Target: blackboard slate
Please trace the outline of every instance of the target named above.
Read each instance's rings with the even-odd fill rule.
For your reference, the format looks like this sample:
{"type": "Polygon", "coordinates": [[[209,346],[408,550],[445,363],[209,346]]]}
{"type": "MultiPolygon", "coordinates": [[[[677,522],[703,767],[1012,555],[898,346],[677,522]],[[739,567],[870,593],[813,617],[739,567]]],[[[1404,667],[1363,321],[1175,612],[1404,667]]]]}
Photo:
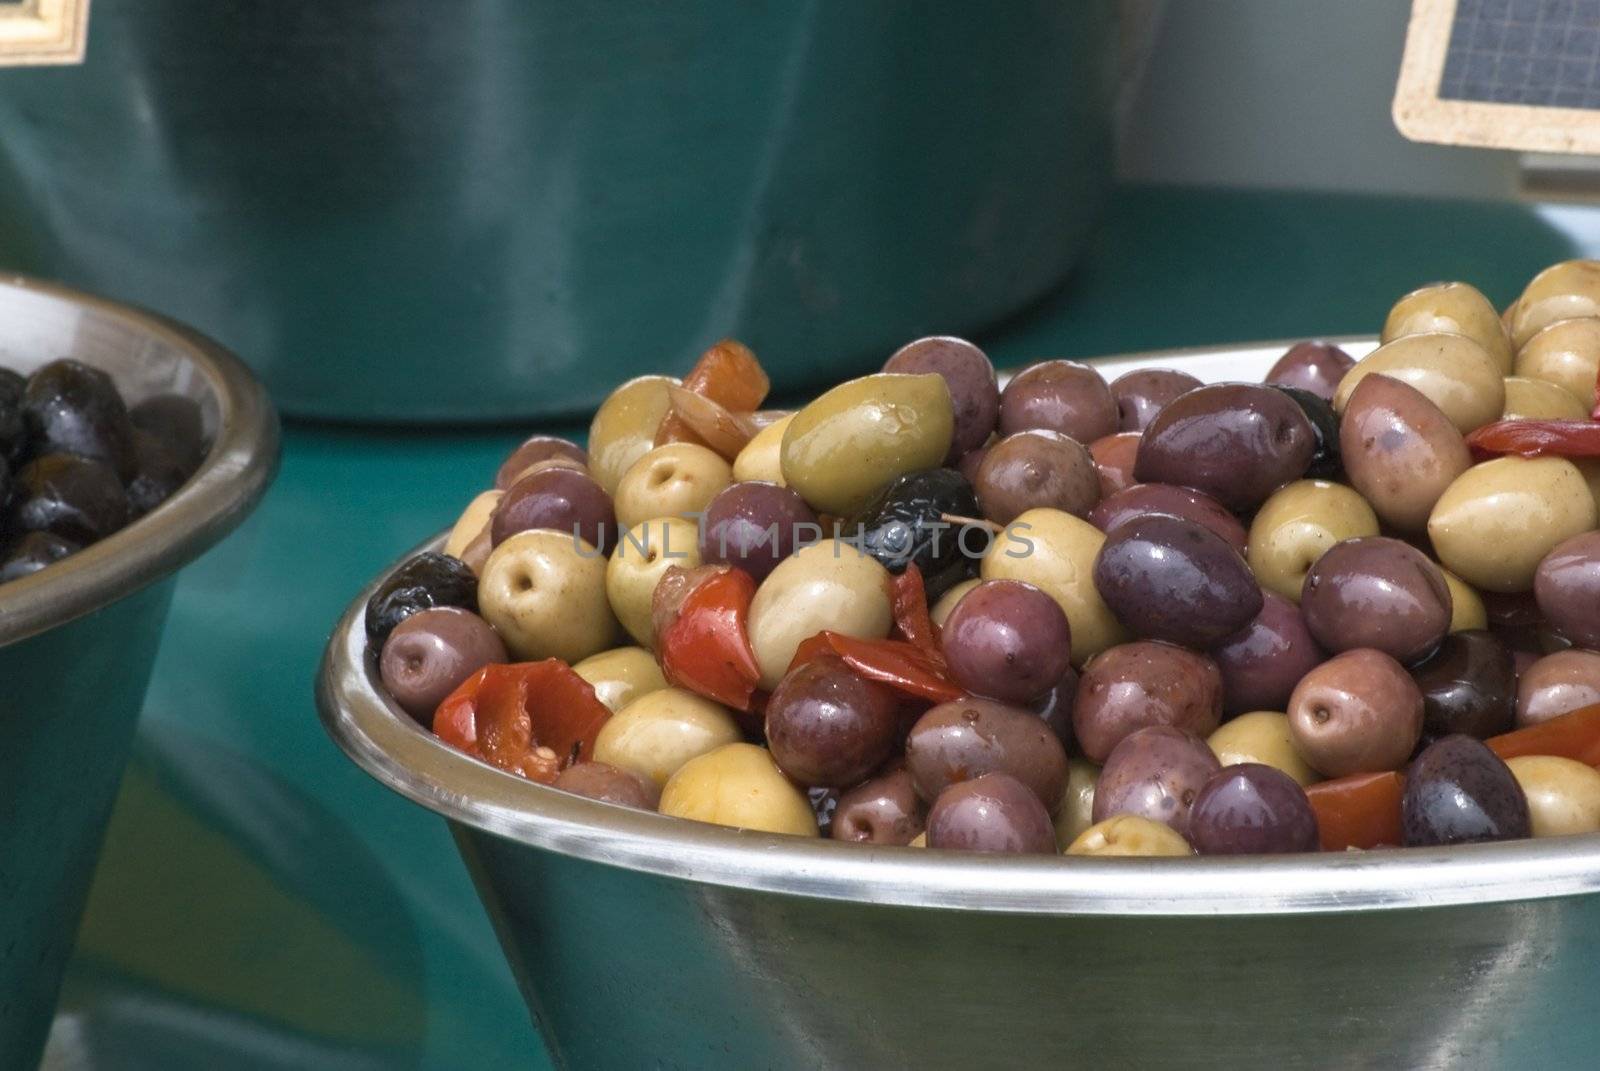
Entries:
{"type": "Polygon", "coordinates": [[[1600,0],[1457,0],[1438,96],[1445,99],[1574,108],[1600,108],[1600,0]]]}

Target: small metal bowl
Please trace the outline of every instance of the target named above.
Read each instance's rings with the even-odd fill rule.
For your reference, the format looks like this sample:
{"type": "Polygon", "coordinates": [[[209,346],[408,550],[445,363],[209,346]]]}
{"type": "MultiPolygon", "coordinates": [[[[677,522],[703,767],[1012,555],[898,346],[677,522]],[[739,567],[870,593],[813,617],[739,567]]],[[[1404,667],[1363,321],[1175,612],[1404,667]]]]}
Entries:
{"type": "MultiPolygon", "coordinates": [[[[317,689],[325,727],[355,762],[392,789],[447,818],[555,1064],[578,1067],[1391,1067],[1585,1065],[1600,1037],[1591,977],[1600,942],[1600,835],[1469,847],[1253,858],[1113,859],[990,856],[839,844],[696,824],[579,798],[509,775],[442,745],[385,697],[367,649],[361,609],[377,582],[352,604],[330,638],[317,689]]],[[[1183,367],[1203,379],[1260,379],[1285,344],[1145,354],[1101,364],[1108,377],[1138,366],[1183,367]]],[[[1371,340],[1340,340],[1360,354],[1371,340]]]]}
{"type": "Polygon", "coordinates": [[[161,317],[50,284],[10,276],[0,280],[0,365],[24,371],[69,355],[109,372],[130,403],[159,391],[184,394],[199,402],[212,449],[194,476],[162,505],[121,531],[31,576],[0,585],[0,1045],[0,1067],[29,1067],[38,1061],[112,804],[129,751],[178,571],[238,525],[262,497],[275,472],[278,455],[278,422],[264,390],[237,358],[200,335],[161,317]]]}

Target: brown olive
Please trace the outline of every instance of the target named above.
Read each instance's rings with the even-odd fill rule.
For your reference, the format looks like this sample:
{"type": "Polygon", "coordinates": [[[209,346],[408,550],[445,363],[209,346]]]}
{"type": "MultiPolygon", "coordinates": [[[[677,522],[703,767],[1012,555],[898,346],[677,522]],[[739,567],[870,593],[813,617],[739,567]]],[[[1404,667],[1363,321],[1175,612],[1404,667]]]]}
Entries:
{"type": "Polygon", "coordinates": [[[881,765],[892,749],[896,738],[898,699],[888,686],[856,674],[839,657],[828,655],[806,663],[785,675],[771,695],[765,710],[765,735],[774,759],[786,775],[803,786],[837,787],[854,784],[881,765]]]}
{"type": "Polygon", "coordinates": [[[1073,711],[1074,734],[1086,756],[1102,764],[1122,739],[1142,728],[1158,725],[1174,726],[1206,737],[1220,724],[1222,705],[1222,680],[1216,664],[1206,657],[1181,647],[1153,641],[1140,641],[1111,648],[1091,659],[1081,674],[1073,711]]]}
{"type": "Polygon", "coordinates": [[[1205,649],[1245,627],[1262,609],[1262,591],[1245,560],[1224,540],[1206,528],[1185,519],[1157,514],[1130,520],[1110,533],[1093,566],[1095,587],[1118,620],[1136,636],[1205,649]]]}
{"type": "Polygon", "coordinates": [[[937,705],[919,717],[905,740],[905,763],[922,798],[932,802],[951,784],[991,772],[1004,772],[1030,788],[1046,807],[1053,810],[1061,800],[1067,769],[1066,753],[1056,737],[1040,718],[1028,711],[987,700],[970,698],[937,705]]]}
{"type": "Polygon", "coordinates": [[[1534,591],[1539,609],[1547,620],[1574,644],[1585,648],[1600,649],[1600,531],[1590,531],[1570,538],[1555,547],[1540,563],[1535,574],[1534,591]]]}
{"type": "Polygon", "coordinates": [[[435,708],[463,681],[485,665],[510,661],[504,644],[485,620],[469,610],[456,607],[438,607],[414,613],[400,622],[384,641],[379,670],[385,687],[398,704],[421,723],[431,725],[435,708]]]}
{"type": "Polygon", "coordinates": [[[1076,440],[1055,432],[1040,430],[1017,433],[1001,440],[987,451],[973,485],[985,518],[1005,526],[1029,509],[1048,506],[1083,518],[1099,501],[1101,489],[1096,465],[1088,451],[1076,440]]]}
{"type": "Polygon", "coordinates": [[[653,781],[637,773],[601,762],[590,761],[576,763],[560,773],[552,783],[553,787],[578,795],[622,806],[651,811],[656,810],[660,797],[660,789],[653,781]]]}
{"type": "Polygon", "coordinates": [[[1358,649],[1342,653],[1308,672],[1292,693],[1287,712],[1296,749],[1315,770],[1327,777],[1398,769],[1408,760],[1422,734],[1423,698],[1417,686],[1398,661],[1378,650],[1358,649]]]}
{"type": "Polygon", "coordinates": [[[1356,362],[1341,348],[1330,343],[1318,341],[1305,341],[1292,346],[1271,368],[1263,381],[1269,384],[1302,389],[1331,402],[1341,379],[1356,362]]]}
{"type": "Polygon", "coordinates": [[[926,828],[927,804],[917,795],[910,771],[897,762],[890,771],[877,774],[840,795],[832,817],[829,833],[833,839],[861,843],[906,845],[926,828]]]}
{"type": "Polygon", "coordinates": [[[1341,541],[1322,555],[1307,574],[1300,603],[1309,630],[1321,646],[1334,652],[1373,647],[1406,664],[1431,654],[1447,633],[1451,620],[1451,596],[1441,570],[1421,552],[1406,543],[1387,537],[1369,537],[1341,541]]]}
{"type": "Polygon", "coordinates": [[[1072,437],[1082,443],[1088,443],[1117,431],[1120,420],[1117,404],[1108,385],[1096,370],[1086,365],[1066,360],[1050,360],[1030,366],[1012,378],[1001,394],[999,428],[1002,437],[1032,429],[1053,430],[1072,437]]]}
{"type": "Polygon", "coordinates": [[[1102,500],[1088,515],[1088,520],[1103,531],[1109,533],[1127,521],[1149,514],[1162,514],[1190,520],[1213,531],[1241,554],[1245,553],[1248,537],[1246,529],[1237,518],[1217,501],[1204,493],[1185,487],[1168,484],[1151,483],[1133,485],[1102,500]]]}
{"type": "Polygon", "coordinates": [[[1118,405],[1120,430],[1126,432],[1141,432],[1151,422],[1162,407],[1179,396],[1202,386],[1202,382],[1187,373],[1171,369],[1150,368],[1131,371],[1122,375],[1111,383],[1110,390],[1118,405]]]}
{"type": "Polygon", "coordinates": [[[1412,386],[1387,375],[1367,376],[1353,391],[1340,424],[1340,445],[1347,477],[1385,523],[1404,532],[1423,532],[1434,505],[1450,484],[1471,466],[1471,455],[1461,434],[1440,409],[1412,386]]]}
{"type": "Polygon", "coordinates": [[[1136,481],[1133,475],[1142,434],[1138,432],[1122,432],[1096,440],[1089,445],[1089,452],[1097,470],[1101,495],[1111,495],[1134,485],[1136,481]]]}
{"type": "Polygon", "coordinates": [[[1171,726],[1152,726],[1135,731],[1120,742],[1107,759],[1096,784],[1092,818],[1097,824],[1119,814],[1132,814],[1165,824],[1182,834],[1187,832],[1191,807],[1203,784],[1222,767],[1218,759],[1204,739],[1192,732],[1171,726]]]}
{"type": "Polygon", "coordinates": [[[1545,655],[1520,675],[1517,685],[1516,702],[1516,723],[1520,726],[1538,723],[1586,706],[1600,704],[1600,653],[1575,648],[1545,655]]]}

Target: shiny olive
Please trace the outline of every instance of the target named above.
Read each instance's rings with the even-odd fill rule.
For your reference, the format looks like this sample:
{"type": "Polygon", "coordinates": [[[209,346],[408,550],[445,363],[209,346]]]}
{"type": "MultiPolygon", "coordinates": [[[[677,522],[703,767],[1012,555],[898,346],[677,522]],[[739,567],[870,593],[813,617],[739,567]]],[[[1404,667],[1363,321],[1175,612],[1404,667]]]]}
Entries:
{"type": "Polygon", "coordinates": [[[1197,795],[1189,816],[1188,837],[1200,854],[1274,854],[1315,851],[1321,846],[1316,816],[1302,787],[1290,776],[1272,766],[1256,763],[1230,765],[1212,775],[1197,795]]]}
{"type": "Polygon", "coordinates": [[[1082,672],[1073,711],[1074,734],[1087,758],[1103,763],[1121,740],[1139,729],[1157,725],[1173,726],[1205,737],[1220,724],[1222,704],[1222,681],[1216,665],[1203,655],[1165,643],[1140,641],[1111,648],[1092,659],[1082,672]]]}
{"type": "Polygon", "coordinates": [[[1600,832],[1600,770],[1568,758],[1530,755],[1507,759],[1506,764],[1524,793],[1529,808],[1531,835],[1537,837],[1561,836],[1600,832]]]}
{"type": "Polygon", "coordinates": [[[898,349],[884,365],[882,372],[906,374],[938,374],[944,378],[953,403],[954,427],[946,463],[953,463],[966,453],[980,446],[994,430],[998,419],[1000,396],[994,366],[982,350],[964,339],[945,336],[934,336],[913,341],[898,349]]]}
{"type": "Polygon", "coordinates": [[[80,544],[49,532],[38,531],[25,533],[14,543],[7,547],[0,561],[0,584],[35,573],[81,549],[80,544]]]}
{"type": "Polygon", "coordinates": [[[466,548],[481,535],[488,539],[491,519],[504,491],[490,490],[481,493],[472,500],[459,516],[446,540],[443,552],[450,557],[463,558],[466,548]]]}
{"type": "Polygon", "coordinates": [[[613,804],[653,812],[659,803],[660,790],[653,782],[634,772],[599,762],[577,762],[561,772],[552,783],[554,787],[570,793],[613,804]]]}
{"type": "Polygon", "coordinates": [[[572,663],[614,646],[620,630],[606,595],[606,559],[594,548],[570,535],[541,528],[516,534],[495,548],[484,562],[478,584],[479,612],[496,628],[515,659],[529,661],[554,657],[572,663]]]}
{"type": "Polygon", "coordinates": [[[932,623],[942,628],[962,597],[983,581],[977,578],[964,580],[953,586],[935,600],[930,610],[930,618],[932,623]]]}
{"type": "Polygon", "coordinates": [[[182,463],[191,472],[199,468],[208,451],[203,416],[199,405],[193,398],[173,393],[161,393],[146,398],[129,409],[129,419],[135,429],[142,430],[164,441],[175,453],[182,463]]]}
{"type": "Polygon", "coordinates": [[[1523,726],[1538,723],[1587,706],[1600,704],[1600,653],[1576,649],[1570,649],[1547,654],[1518,676],[1516,691],[1516,725],[1523,726]]]}
{"type": "Polygon", "coordinates": [[[1014,579],[1033,584],[1054,598],[1067,615],[1071,631],[1074,665],[1080,664],[1097,653],[1125,639],[1126,632],[1107,607],[1093,583],[1094,561],[1106,539],[1103,533],[1088,522],[1057,510],[1036,508],[1018,517],[993,543],[981,562],[980,573],[983,579],[1014,579]]]}
{"type": "Polygon", "coordinates": [[[1007,436],[989,449],[973,483],[983,517],[1004,526],[1031,508],[1049,507],[1082,517],[1100,500],[1101,486],[1096,465],[1088,450],[1077,441],[1056,432],[1037,430],[1007,436]]]}
{"type": "Polygon", "coordinates": [[[23,397],[27,379],[11,369],[0,368],[0,459],[16,466],[28,452],[29,438],[23,407],[23,397]]]}
{"type": "Polygon", "coordinates": [[[1451,619],[1450,591],[1439,568],[1424,554],[1400,540],[1377,536],[1340,541],[1320,557],[1306,575],[1300,605],[1309,631],[1323,648],[1336,652],[1364,648],[1378,649],[1403,663],[1412,663],[1432,652],[1448,632],[1451,619]]]}
{"type": "Polygon", "coordinates": [[[1089,445],[1089,452],[1097,472],[1100,496],[1109,496],[1135,485],[1134,471],[1136,467],[1138,450],[1142,440],[1142,432],[1123,432],[1096,440],[1089,445]]]}
{"type": "Polygon", "coordinates": [[[1597,383],[1600,379],[1600,318],[1589,316],[1551,323],[1528,340],[1518,351],[1514,367],[1515,376],[1537,379],[1563,387],[1585,407],[1592,408],[1597,402],[1597,383]]]}
{"type": "Polygon", "coordinates": [[[1192,487],[1214,497],[1225,506],[1238,512],[1253,509],[1278,487],[1303,476],[1315,450],[1315,433],[1301,408],[1281,390],[1250,384],[1221,384],[1190,391],[1163,408],[1144,433],[1134,472],[1140,482],[1172,483],[1192,487]]]}
{"type": "Polygon", "coordinates": [[[615,496],[624,475],[637,461],[652,450],[659,425],[671,407],[667,388],[680,382],[674,378],[656,375],[647,375],[630,380],[616,387],[595,413],[588,434],[588,455],[590,471],[606,492],[615,496]]]}
{"type": "Polygon", "coordinates": [[[1133,814],[1167,825],[1180,834],[1187,834],[1192,804],[1204,784],[1222,767],[1202,737],[1174,726],[1150,726],[1131,734],[1119,743],[1107,759],[1096,784],[1092,815],[1096,824],[1120,814],[1133,814]]]}
{"type": "Polygon", "coordinates": [[[1053,818],[1058,847],[1064,850],[1093,825],[1092,812],[1099,767],[1081,758],[1069,759],[1067,779],[1062,798],[1053,818]]]}
{"type": "Polygon", "coordinates": [[[1272,366],[1264,380],[1267,384],[1302,389],[1331,402],[1340,381],[1356,362],[1342,349],[1334,344],[1318,341],[1306,341],[1295,344],[1272,366]]]}
{"type": "Polygon", "coordinates": [[[1460,733],[1440,738],[1422,751],[1407,770],[1402,805],[1402,841],[1405,846],[1432,846],[1523,838],[1532,834],[1528,802],[1519,784],[1504,762],[1481,742],[1460,733]]]}
{"type": "Polygon", "coordinates": [[[927,823],[927,847],[937,849],[994,852],[1055,854],[1056,842],[1049,814],[1033,792],[1014,778],[1002,773],[989,773],[948,786],[930,808],[927,823]]]}
{"type": "Polygon", "coordinates": [[[434,552],[425,552],[406,561],[385,580],[368,600],[365,613],[365,624],[369,639],[382,642],[402,620],[415,613],[436,607],[452,606],[475,612],[478,608],[478,579],[457,559],[434,552]]]}
{"type": "Polygon", "coordinates": [[[1006,773],[1028,787],[1048,809],[1059,804],[1067,773],[1067,758],[1059,740],[1040,719],[1025,710],[984,699],[969,698],[936,705],[916,720],[905,741],[905,760],[919,794],[931,803],[948,785],[992,771],[1006,773]]]}
{"type": "Polygon", "coordinates": [[[1286,715],[1272,711],[1252,711],[1239,715],[1224,723],[1209,736],[1207,742],[1224,767],[1244,763],[1259,763],[1278,769],[1303,787],[1321,779],[1295,748],[1292,730],[1286,715]]]}
{"type": "Polygon", "coordinates": [[[1171,369],[1150,368],[1133,370],[1122,375],[1110,384],[1110,391],[1119,409],[1119,430],[1126,432],[1143,431],[1154,418],[1161,408],[1179,396],[1202,386],[1202,382],[1187,373],[1171,369]]]}
{"type": "Polygon", "coordinates": [[[126,481],[126,491],[131,519],[142,516],[153,510],[185,484],[195,470],[169,441],[135,426],[132,432],[132,445],[134,461],[132,477],[126,481]]]}
{"type": "Polygon", "coordinates": [[[1029,366],[1010,380],[1000,396],[999,433],[1005,437],[1021,431],[1039,429],[1056,431],[1085,444],[1118,431],[1120,419],[1117,403],[1103,377],[1091,366],[1065,360],[1049,360],[1029,366]]]}
{"type": "Polygon", "coordinates": [[[1378,519],[1359,493],[1344,485],[1320,480],[1300,480],[1282,487],[1264,502],[1251,523],[1246,558],[1260,585],[1297,603],[1301,600],[1306,577],[1316,562],[1332,547],[1346,540],[1379,534],[1378,519]]]}
{"type": "Polygon", "coordinates": [[[1252,711],[1284,710],[1295,687],[1305,674],[1326,659],[1326,654],[1311,635],[1297,604],[1274,592],[1263,592],[1262,609],[1248,625],[1225,639],[1210,652],[1223,678],[1225,714],[1232,715],[1252,711]]]}
{"type": "Polygon", "coordinates": [[[1439,408],[1413,387],[1386,374],[1366,377],[1351,394],[1343,416],[1340,434],[1342,454],[1347,478],[1384,522],[1406,533],[1424,531],[1430,511],[1448,486],[1473,464],[1462,435],[1439,408]]]}
{"type": "Polygon", "coordinates": [[[639,458],[623,475],[615,493],[614,502],[616,520],[624,528],[630,528],[649,519],[667,516],[694,518],[703,514],[712,499],[732,482],[732,469],[726,461],[710,449],[693,443],[677,442],[654,448],[639,458]]]}
{"type": "Polygon", "coordinates": [[[1089,521],[1108,534],[1127,521],[1149,514],[1162,514],[1186,519],[1211,530],[1241,554],[1245,553],[1248,540],[1246,529],[1235,516],[1213,498],[1198,491],[1173,485],[1156,483],[1152,484],[1136,484],[1103,499],[1088,515],[1089,521]]]}
{"type": "Polygon", "coordinates": [[[795,489],[815,510],[845,517],[858,515],[896,477],[941,465],[949,453],[954,427],[953,401],[945,379],[939,375],[879,374],[846,382],[830,390],[798,412],[784,434],[780,458],[784,482],[795,489]]]}
{"type": "Polygon", "coordinates": [[[547,468],[522,477],[509,487],[497,503],[490,520],[491,543],[496,547],[518,532],[539,529],[549,529],[580,538],[604,554],[608,554],[617,537],[617,520],[610,497],[587,472],[563,468],[547,468]]]}
{"type": "Polygon", "coordinates": [[[1556,322],[1576,317],[1592,317],[1600,315],[1600,262],[1589,260],[1571,260],[1552,265],[1539,272],[1528,284],[1513,306],[1510,327],[1513,345],[1520,350],[1542,329],[1556,322]]]}
{"type": "Polygon", "coordinates": [[[924,831],[926,824],[927,806],[917,794],[909,771],[902,764],[886,772],[877,774],[840,795],[833,815],[830,832],[832,839],[858,843],[905,845],[924,831]]]}
{"type": "Polygon", "coordinates": [[[17,472],[12,485],[11,526],[19,532],[47,531],[83,546],[97,541],[121,529],[129,521],[129,506],[126,494],[115,472],[104,463],[68,453],[50,453],[34,459],[17,472]]]}
{"type": "Polygon", "coordinates": [[[396,703],[422,725],[431,726],[436,707],[467,678],[488,664],[509,662],[505,646],[488,622],[471,611],[453,606],[442,606],[416,612],[398,623],[384,642],[379,662],[381,680],[396,703]]]}
{"type": "Polygon", "coordinates": [[[702,564],[698,543],[699,532],[693,522],[676,517],[663,517],[640,523],[623,534],[605,566],[605,593],[611,609],[622,626],[637,643],[654,649],[656,638],[653,616],[653,595],[663,574],[670,568],[692,569],[702,564]]]}
{"type": "Polygon", "coordinates": [[[969,692],[1004,702],[1025,704],[1040,698],[1070,672],[1070,629],[1067,618],[1055,600],[1033,585],[1011,580],[984,581],[966,595],[949,616],[941,632],[941,645],[953,679],[969,692]]]}
{"type": "Polygon", "coordinates": [[[1488,631],[1472,630],[1449,635],[1432,655],[1412,667],[1411,674],[1424,699],[1424,733],[1433,737],[1461,733],[1482,739],[1510,730],[1515,710],[1517,679],[1510,650],[1488,631]]]}
{"type": "Polygon", "coordinates": [[[1450,629],[1452,633],[1477,629],[1487,628],[1487,612],[1482,598],[1475,589],[1447,570],[1440,568],[1451,594],[1452,610],[1450,629]]]}
{"type": "Polygon", "coordinates": [[[1244,559],[1218,535],[1191,521],[1164,515],[1152,515],[1128,521],[1110,533],[1096,560],[1093,576],[1096,588],[1117,619],[1136,636],[1200,648],[1210,647],[1248,625],[1262,608],[1262,592],[1244,559]]]}
{"type": "Polygon", "coordinates": [[[1312,478],[1333,479],[1343,473],[1339,439],[1340,421],[1330,402],[1311,392],[1296,387],[1278,386],[1277,388],[1290,396],[1306,416],[1314,432],[1314,448],[1305,475],[1312,478]]]}
{"type": "Polygon", "coordinates": [[[1063,747],[1070,751],[1074,745],[1072,717],[1080,677],[1077,671],[1069,666],[1058,681],[1041,697],[1028,704],[1028,708],[1046,724],[1062,743],[1063,747]]]}
{"type": "Polygon", "coordinates": [[[1569,538],[1552,549],[1539,564],[1535,573],[1534,590],[1538,607],[1545,619],[1576,645],[1600,650],[1600,532],[1590,531],[1569,538]]]}
{"type": "Polygon", "coordinates": [[[565,459],[575,463],[588,472],[588,455],[583,449],[571,442],[561,438],[543,435],[534,435],[518,446],[502,463],[496,474],[493,487],[499,490],[507,490],[522,477],[531,466],[551,459],[565,459]]]}
{"type": "Polygon", "coordinates": [[[801,642],[821,631],[829,630],[862,639],[882,639],[888,635],[892,622],[888,573],[879,563],[852,546],[834,539],[809,545],[780,563],[758,588],[748,612],[748,633],[761,673],[761,688],[774,689],[787,671],[801,642]]]}
{"type": "Polygon", "coordinates": [[[978,504],[970,482],[954,469],[930,469],[903,475],[891,482],[845,530],[861,549],[893,573],[901,573],[911,564],[918,566],[930,598],[937,598],[950,586],[970,576],[975,562],[989,546],[988,531],[947,519],[978,517],[978,504]]]}
{"type": "Polygon", "coordinates": [[[638,697],[669,686],[654,656],[644,648],[631,646],[616,648],[593,655],[573,665],[574,672],[593,687],[597,698],[614,713],[622,709],[638,697]]]}
{"type": "Polygon", "coordinates": [[[1317,771],[1327,777],[1398,769],[1412,753],[1422,733],[1423,703],[1420,690],[1402,666],[1387,654],[1369,648],[1344,652],[1308,672],[1291,695],[1287,711],[1296,751],[1317,771]]]}
{"type": "Polygon", "coordinates": [[[789,413],[763,428],[751,439],[734,459],[732,465],[733,479],[738,482],[757,481],[785,485],[781,468],[781,449],[783,437],[795,414],[789,413]]]}
{"type": "Polygon", "coordinates": [[[1403,296],[1390,310],[1380,336],[1381,342],[1386,343],[1403,336],[1439,332],[1459,334],[1473,339],[1492,357],[1503,374],[1511,370],[1513,349],[1499,314],[1490,301],[1477,289],[1464,282],[1442,282],[1422,287],[1403,296]]]}
{"type": "Polygon", "coordinates": [[[710,564],[729,564],[742,569],[759,583],[784,559],[791,555],[802,543],[820,538],[821,531],[816,515],[792,489],[765,482],[735,482],[722,490],[710,503],[700,526],[699,555],[701,561],[710,564]]]}
{"type": "Polygon", "coordinates": [[[748,743],[731,743],[686,761],[663,786],[658,809],[662,814],[732,827],[772,833],[814,837],[820,832],[808,797],[788,781],[765,749],[748,743]]]}
{"type": "Polygon", "coordinates": [[[1504,381],[1506,400],[1501,416],[1505,420],[1564,420],[1585,421],[1589,419],[1592,406],[1586,405],[1564,387],[1539,379],[1509,376],[1504,381]]]}
{"type": "Polygon", "coordinates": [[[998,435],[991,435],[984,443],[962,455],[954,466],[971,483],[975,483],[979,471],[989,451],[999,440],[998,435]]]}
{"type": "Polygon", "coordinates": [[[68,453],[107,464],[122,480],[131,479],[135,470],[132,439],[133,426],[124,403],[109,374],[72,359],[60,359],[41,366],[29,376],[22,398],[24,417],[35,454],[68,453]]]}
{"type": "Polygon", "coordinates": [[[1065,854],[1104,857],[1181,857],[1195,854],[1188,841],[1167,825],[1134,814],[1121,814],[1096,824],[1085,830],[1065,848],[1065,854]]]}
{"type": "Polygon", "coordinates": [[[1569,461],[1554,457],[1531,458],[1503,457],[1472,466],[1452,483],[1435,504],[1426,528],[1442,564],[1481,591],[1504,593],[1525,592],[1532,588],[1537,567],[1547,554],[1566,539],[1597,527],[1596,505],[1580,472],[1569,461]]]}
{"type": "Polygon", "coordinates": [[[743,738],[739,728],[726,709],[709,700],[682,689],[668,687],[647,692],[617,712],[602,725],[595,742],[594,760],[633,771],[659,786],[688,761],[743,738]]]}
{"type": "Polygon", "coordinates": [[[775,761],[791,779],[804,786],[835,787],[853,785],[880,766],[893,748],[896,736],[898,699],[890,687],[857,675],[840,659],[831,655],[815,659],[789,672],[772,693],[765,710],[765,735],[775,761]]]}
{"type": "Polygon", "coordinates": [[[1463,435],[1498,419],[1503,409],[1505,395],[1502,369],[1481,345],[1464,335],[1438,333],[1401,336],[1368,354],[1344,377],[1334,398],[1335,409],[1344,414],[1354,389],[1369,375],[1381,374],[1404,381],[1426,396],[1463,435]]]}

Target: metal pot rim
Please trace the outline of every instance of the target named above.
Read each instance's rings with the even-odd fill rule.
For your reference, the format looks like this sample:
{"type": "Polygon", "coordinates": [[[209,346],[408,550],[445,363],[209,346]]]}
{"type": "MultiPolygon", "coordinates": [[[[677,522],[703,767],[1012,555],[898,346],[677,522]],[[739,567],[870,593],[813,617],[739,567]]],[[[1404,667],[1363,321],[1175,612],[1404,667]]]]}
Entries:
{"type": "Polygon", "coordinates": [[[223,346],[166,317],[56,284],[10,274],[0,280],[0,288],[23,292],[91,312],[124,325],[153,343],[175,351],[204,380],[218,407],[218,424],[211,449],[192,478],[155,510],[110,536],[37,573],[0,585],[0,646],[8,645],[94,612],[182,567],[220,540],[243,520],[264,494],[275,473],[279,455],[279,421],[264,389],[243,363],[223,346]]]}
{"type": "MultiPolygon", "coordinates": [[[[1134,859],[989,855],[857,845],[731,829],[600,803],[528,781],[453,750],[425,731],[383,694],[366,642],[363,607],[390,567],[353,600],[329,639],[317,681],[317,702],[324,727],[350,758],[387,787],[449,819],[525,845],[591,861],[705,884],[856,902],[1000,913],[1055,915],[1235,916],[1372,911],[1555,898],[1600,892],[1600,834],[1483,845],[1265,857],[1134,859]]],[[[1282,354],[1284,343],[1145,353],[1104,363],[1107,372],[1160,361],[1180,364],[1199,358],[1282,354]]],[[[1335,339],[1353,349],[1371,349],[1371,339],[1335,339]]],[[[437,549],[441,536],[416,549],[437,549]]]]}

